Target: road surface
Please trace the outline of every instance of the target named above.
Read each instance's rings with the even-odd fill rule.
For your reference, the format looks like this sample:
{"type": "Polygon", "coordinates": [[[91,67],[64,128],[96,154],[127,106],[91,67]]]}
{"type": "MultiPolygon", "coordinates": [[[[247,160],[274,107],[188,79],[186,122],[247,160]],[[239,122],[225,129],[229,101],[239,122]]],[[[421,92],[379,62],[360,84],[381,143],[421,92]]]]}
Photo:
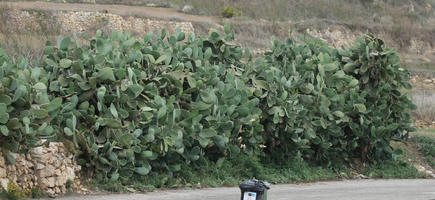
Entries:
{"type": "MultiPolygon", "coordinates": [[[[274,185],[268,193],[268,200],[435,200],[435,179],[413,179],[411,180],[353,180],[345,181],[323,182],[304,184],[296,184],[274,185]]],[[[61,200],[137,200],[141,199],[146,200],[240,200],[240,193],[239,189],[235,187],[229,188],[214,188],[195,190],[159,190],[144,194],[113,194],[82,196],[72,196],[59,198],[61,200]]]]}

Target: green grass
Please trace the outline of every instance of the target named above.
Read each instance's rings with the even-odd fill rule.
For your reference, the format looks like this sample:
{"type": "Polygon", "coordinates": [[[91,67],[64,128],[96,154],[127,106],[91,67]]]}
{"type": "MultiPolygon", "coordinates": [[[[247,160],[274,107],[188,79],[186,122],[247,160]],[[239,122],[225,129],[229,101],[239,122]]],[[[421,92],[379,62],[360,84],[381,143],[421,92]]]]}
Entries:
{"type": "Polygon", "coordinates": [[[0,192],[0,199],[15,200],[17,200],[21,198],[21,197],[13,192],[9,192],[2,190],[0,192]]]}
{"type": "Polygon", "coordinates": [[[363,171],[363,174],[371,178],[385,178],[383,179],[398,178],[404,179],[409,178],[424,178],[428,176],[424,174],[419,172],[418,171],[418,170],[410,164],[406,162],[402,161],[385,161],[387,162],[372,165],[368,167],[368,169],[363,171]]]}
{"type": "MultiPolygon", "coordinates": [[[[338,164],[330,168],[312,165],[301,160],[290,160],[286,163],[276,164],[269,163],[263,164],[261,160],[255,157],[246,155],[240,155],[224,161],[219,164],[208,160],[200,160],[193,169],[184,164],[180,171],[173,175],[167,174],[162,174],[153,172],[146,176],[133,177],[128,180],[123,180],[116,182],[92,180],[85,184],[92,190],[104,190],[114,192],[118,192],[151,191],[156,189],[173,188],[198,188],[228,186],[236,186],[241,182],[248,179],[255,178],[268,181],[273,184],[295,183],[321,181],[351,179],[355,175],[350,168],[342,164],[338,164]]],[[[420,173],[410,164],[400,161],[385,161],[387,162],[372,165],[359,173],[361,173],[371,178],[423,178],[426,176],[420,173]]]]}
{"type": "Polygon", "coordinates": [[[432,168],[435,168],[435,130],[427,130],[426,133],[428,134],[421,134],[415,135],[412,139],[413,142],[417,145],[417,149],[422,153],[424,161],[428,163],[432,168]]]}
{"type": "Polygon", "coordinates": [[[204,159],[199,161],[194,168],[182,164],[181,170],[172,176],[168,174],[152,173],[146,176],[141,177],[137,177],[119,182],[101,181],[93,180],[87,183],[90,189],[95,189],[106,190],[116,192],[122,192],[134,190],[146,191],[158,188],[196,188],[226,186],[237,186],[241,181],[255,177],[255,178],[268,181],[275,184],[282,183],[308,182],[326,180],[336,180],[342,177],[339,173],[333,171],[335,170],[320,167],[312,166],[302,161],[294,160],[279,166],[271,164],[262,164],[258,158],[251,156],[246,155],[242,156],[234,157],[230,160],[223,160],[220,164],[204,159]]]}
{"type": "MultiPolygon", "coordinates": [[[[419,130],[419,132],[422,132],[428,134],[435,134],[435,129],[422,129],[424,130],[419,130]]],[[[432,136],[435,137],[435,135],[432,136]]]]}

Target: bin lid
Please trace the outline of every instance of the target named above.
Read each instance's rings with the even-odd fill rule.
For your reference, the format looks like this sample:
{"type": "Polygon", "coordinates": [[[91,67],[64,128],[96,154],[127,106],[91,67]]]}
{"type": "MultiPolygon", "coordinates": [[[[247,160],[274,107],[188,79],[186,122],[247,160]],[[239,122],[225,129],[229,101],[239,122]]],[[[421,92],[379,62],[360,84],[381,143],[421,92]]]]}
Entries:
{"type": "Polygon", "coordinates": [[[239,187],[242,191],[263,192],[265,190],[270,189],[270,184],[267,182],[262,181],[254,179],[246,181],[245,181],[240,184],[239,187]]]}

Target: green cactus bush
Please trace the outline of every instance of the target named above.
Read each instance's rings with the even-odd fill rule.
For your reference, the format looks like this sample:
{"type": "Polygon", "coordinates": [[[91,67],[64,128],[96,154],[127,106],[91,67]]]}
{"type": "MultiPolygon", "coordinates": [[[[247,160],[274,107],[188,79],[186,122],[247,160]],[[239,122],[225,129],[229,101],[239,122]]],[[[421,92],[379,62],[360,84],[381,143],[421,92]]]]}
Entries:
{"type": "Polygon", "coordinates": [[[248,153],[259,157],[278,161],[296,157],[324,164],[360,157],[375,161],[390,158],[392,153],[389,141],[394,137],[402,137],[412,130],[408,110],[414,106],[400,90],[411,86],[407,82],[408,72],[399,68],[397,56],[393,50],[385,48],[381,40],[369,35],[357,41],[355,45],[343,51],[312,44],[298,44],[289,39],[283,43],[274,40],[273,48],[262,57],[253,59],[248,49],[244,50],[233,42],[233,36],[227,24],[223,36],[211,29],[208,36],[196,37],[193,33],[187,36],[178,29],[170,36],[165,30],[147,33],[143,38],[135,38],[126,33],[113,32],[108,36],[103,36],[99,30],[92,39],[83,33],[79,39],[74,33],[73,39],[59,37],[57,44],[47,43],[41,60],[31,65],[23,59],[11,62],[4,54],[0,54],[0,107],[1,145],[14,152],[36,145],[37,139],[61,140],[74,151],[80,164],[94,170],[100,179],[113,181],[127,179],[135,175],[146,175],[151,171],[173,174],[180,170],[181,165],[190,165],[203,158],[218,162],[230,154],[248,153]]]}
{"type": "Polygon", "coordinates": [[[52,139],[56,137],[53,127],[49,123],[49,114],[47,107],[50,103],[50,99],[48,94],[46,85],[48,80],[46,72],[42,68],[36,67],[31,67],[27,61],[21,57],[16,60],[9,60],[0,47],[0,137],[0,141],[6,160],[11,164],[15,163],[14,158],[7,153],[10,152],[26,152],[26,149],[20,148],[21,144],[27,147],[33,147],[39,145],[37,140],[50,138],[52,139]]]}
{"type": "Polygon", "coordinates": [[[367,35],[364,39],[359,38],[353,46],[346,50],[337,50],[318,45],[308,44],[299,45],[288,39],[285,44],[275,41],[271,51],[266,53],[264,63],[263,58],[257,58],[255,72],[250,75],[252,83],[262,90],[258,91],[263,117],[262,121],[269,149],[269,153],[276,156],[280,159],[290,156],[301,156],[308,160],[312,160],[326,164],[336,161],[342,161],[357,157],[366,160],[376,160],[391,159],[392,151],[389,143],[392,138],[399,138],[406,137],[409,132],[413,131],[408,110],[416,108],[401,90],[405,88],[410,90],[411,86],[407,81],[409,75],[407,71],[399,67],[399,59],[394,50],[386,48],[383,42],[371,35],[367,35]]]}
{"type": "MultiPolygon", "coordinates": [[[[48,82],[48,89],[60,106],[53,117],[51,123],[63,138],[68,138],[79,152],[79,162],[90,167],[95,167],[99,174],[112,180],[130,177],[134,174],[147,175],[151,169],[175,172],[180,169],[180,162],[193,162],[204,156],[218,158],[225,155],[229,149],[237,150],[245,138],[255,138],[262,127],[258,120],[262,111],[257,106],[259,101],[251,93],[242,72],[244,65],[240,61],[242,54],[241,48],[231,43],[232,36],[229,34],[224,37],[219,36],[216,31],[211,31],[207,38],[197,38],[193,35],[188,36],[186,43],[181,43],[186,37],[184,33],[177,31],[172,35],[166,36],[166,30],[150,34],[139,40],[128,35],[114,32],[108,37],[103,37],[99,31],[94,38],[84,38],[89,44],[82,46],[71,42],[69,38],[59,39],[58,46],[47,46],[44,52],[42,67],[49,73],[48,82]]],[[[258,140],[255,144],[260,144],[263,140],[258,140]]]]}

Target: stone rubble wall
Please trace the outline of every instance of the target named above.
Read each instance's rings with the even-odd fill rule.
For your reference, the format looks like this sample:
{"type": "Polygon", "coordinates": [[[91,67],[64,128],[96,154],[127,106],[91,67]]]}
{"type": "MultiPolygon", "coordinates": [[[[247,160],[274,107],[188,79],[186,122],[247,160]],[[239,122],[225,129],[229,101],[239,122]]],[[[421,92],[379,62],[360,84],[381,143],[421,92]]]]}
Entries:
{"type": "Polygon", "coordinates": [[[129,31],[132,33],[137,33],[141,36],[150,31],[156,31],[165,28],[168,32],[173,32],[176,28],[180,28],[185,33],[194,33],[194,28],[191,22],[177,21],[167,21],[155,19],[143,18],[135,17],[131,16],[125,17],[118,15],[109,13],[93,12],[85,12],[81,11],[75,12],[66,12],[58,11],[50,13],[43,13],[34,11],[18,10],[11,9],[7,11],[8,20],[7,21],[7,26],[22,31],[27,31],[31,32],[38,31],[45,31],[41,29],[51,29],[60,31],[63,34],[70,34],[74,32],[79,33],[86,32],[90,33],[99,29],[110,31],[115,30],[119,32],[129,31]]]}
{"type": "Polygon", "coordinates": [[[166,21],[144,18],[138,18],[129,16],[125,18],[119,15],[109,13],[89,12],[64,12],[58,14],[58,21],[61,22],[61,27],[64,32],[81,32],[94,29],[95,26],[103,26],[109,30],[117,30],[118,32],[133,31],[139,33],[142,35],[146,34],[149,30],[153,31],[160,30],[164,28],[172,32],[178,27],[182,31],[186,33],[192,33],[194,30],[193,26],[191,22],[184,22],[166,21]]]}
{"type": "Polygon", "coordinates": [[[43,146],[34,148],[27,154],[23,154],[9,153],[15,158],[16,162],[14,165],[7,165],[0,150],[0,186],[7,190],[9,184],[13,184],[23,191],[29,191],[34,188],[39,188],[40,191],[52,197],[66,193],[67,189],[66,184],[70,179],[71,189],[79,187],[80,183],[79,174],[81,167],[76,164],[73,159],[73,155],[69,153],[62,143],[55,142],[51,142],[48,147],[43,146]]]}

